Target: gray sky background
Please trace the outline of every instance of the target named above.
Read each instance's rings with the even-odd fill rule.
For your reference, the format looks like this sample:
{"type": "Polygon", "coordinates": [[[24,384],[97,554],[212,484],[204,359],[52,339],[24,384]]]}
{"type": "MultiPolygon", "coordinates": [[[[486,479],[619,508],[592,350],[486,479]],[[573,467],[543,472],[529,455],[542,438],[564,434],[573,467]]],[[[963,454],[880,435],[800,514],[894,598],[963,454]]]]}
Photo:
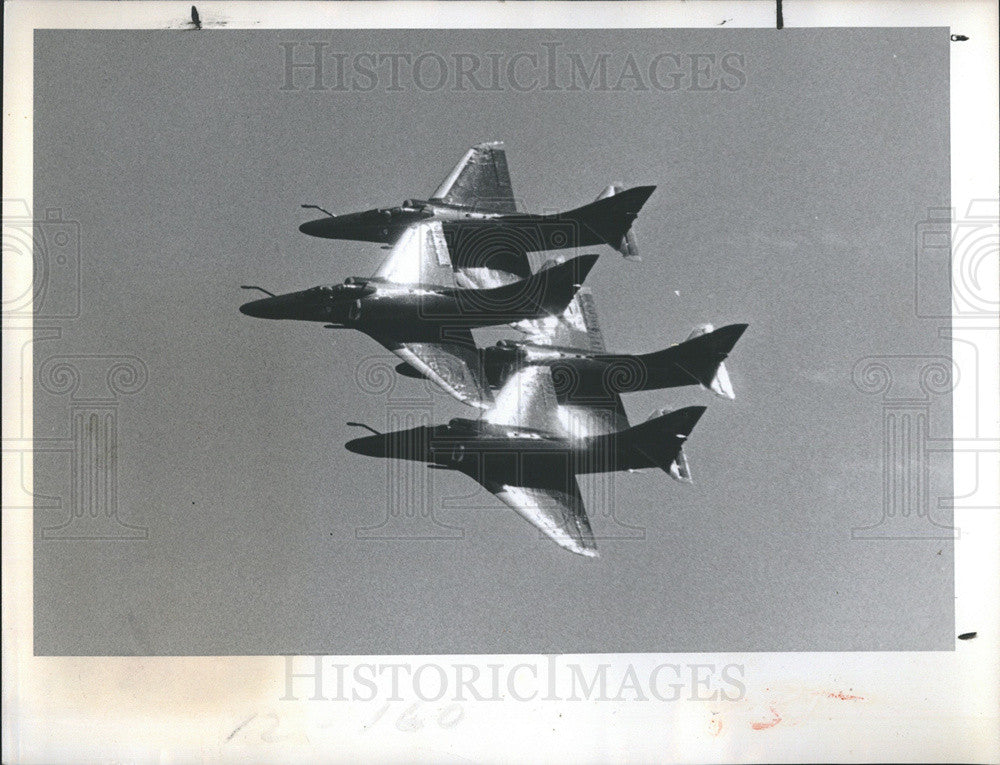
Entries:
{"type": "MultiPolygon", "coordinates": [[[[953,641],[953,546],[942,540],[853,540],[851,528],[874,524],[882,512],[881,401],[854,388],[850,371],[863,356],[950,354],[938,320],[917,319],[914,310],[914,228],[931,207],[948,205],[948,30],[854,30],[179,32],[42,32],[35,37],[35,209],[59,207],[82,227],[82,313],[56,339],[35,343],[36,369],[53,354],[131,354],[145,361],[150,382],[118,409],[119,513],[150,530],[148,541],[43,541],[36,530],[34,631],[38,654],[394,653],[950,649],[953,641]],[[602,557],[593,563],[561,550],[483,491],[475,511],[440,510],[440,497],[470,494],[477,487],[463,476],[434,471],[435,517],[464,531],[463,539],[359,540],[356,528],[377,525],[385,513],[387,464],[345,452],[349,419],[385,426],[387,397],[360,391],[354,377],[359,360],[383,353],[369,337],[312,324],[255,320],[237,313],[248,282],[284,292],[371,273],[384,253],[375,245],[312,239],[297,232],[307,201],[341,213],[427,196],[471,143],[504,139],[516,195],[528,210],[567,209],[588,202],[610,181],[659,186],[635,224],[644,262],[628,263],[607,248],[590,277],[609,348],[643,353],[682,340],[698,322],[751,324],[729,360],[735,403],[689,388],[632,395],[625,402],[634,423],[659,406],[708,405],[686,448],[695,483],[686,487],[655,471],[615,478],[615,516],[593,501],[588,505],[602,557]],[[544,40],[585,55],[607,50],[616,72],[628,51],[645,63],[659,53],[742,53],[746,87],[732,92],[452,92],[327,92],[283,90],[283,40],[327,40],[329,52],[542,52],[544,40]],[[644,539],[618,539],[627,525],[645,529],[644,539]]],[[[36,388],[36,436],[66,433],[67,401],[36,388]]],[[[67,463],[39,458],[35,491],[56,496],[69,493],[67,463]]],[[[432,421],[473,414],[443,394],[434,394],[432,421]]],[[[932,407],[932,436],[950,434],[950,408],[944,395],[932,407]]],[[[931,502],[950,493],[950,464],[933,463],[931,502]]],[[[423,394],[421,382],[398,378],[391,402],[423,394]]],[[[60,512],[38,511],[35,529],[60,523],[60,512]]],[[[934,297],[947,315],[948,284],[934,297]]]]}

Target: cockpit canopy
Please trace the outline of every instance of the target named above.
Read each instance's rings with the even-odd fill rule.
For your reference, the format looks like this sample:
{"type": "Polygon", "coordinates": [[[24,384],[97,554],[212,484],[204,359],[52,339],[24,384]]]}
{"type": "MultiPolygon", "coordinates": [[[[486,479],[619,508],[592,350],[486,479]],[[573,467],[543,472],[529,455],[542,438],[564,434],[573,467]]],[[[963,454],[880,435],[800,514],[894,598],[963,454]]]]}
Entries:
{"type": "Polygon", "coordinates": [[[363,292],[367,294],[375,290],[368,287],[368,279],[357,277],[347,277],[342,284],[330,285],[319,285],[307,291],[311,293],[331,295],[346,292],[352,293],[359,292],[363,292]]]}

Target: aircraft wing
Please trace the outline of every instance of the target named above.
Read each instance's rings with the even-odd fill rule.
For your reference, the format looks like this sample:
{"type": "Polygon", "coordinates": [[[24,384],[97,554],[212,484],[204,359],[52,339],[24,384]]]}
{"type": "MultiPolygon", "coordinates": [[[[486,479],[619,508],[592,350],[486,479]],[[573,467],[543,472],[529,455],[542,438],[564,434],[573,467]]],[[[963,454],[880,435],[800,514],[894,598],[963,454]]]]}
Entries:
{"type": "Polygon", "coordinates": [[[428,220],[413,224],[405,229],[373,276],[393,283],[455,286],[471,289],[489,289],[514,283],[532,275],[530,263],[525,252],[510,248],[497,249],[476,239],[450,241],[440,220],[428,220]]]}
{"type": "Polygon", "coordinates": [[[478,212],[508,214],[517,212],[503,142],[490,142],[477,145],[469,150],[431,196],[430,201],[469,208],[478,212]]]}
{"type": "Polygon", "coordinates": [[[376,271],[373,277],[399,284],[421,284],[447,286],[454,286],[455,282],[449,251],[440,221],[432,220],[417,223],[407,228],[393,246],[385,259],[376,271]]]}
{"type": "Polygon", "coordinates": [[[580,288],[573,299],[562,314],[542,319],[518,322],[514,327],[526,335],[527,342],[537,345],[557,346],[567,348],[576,348],[597,354],[607,353],[602,331],[599,326],[592,291],[586,286],[580,288]]]}
{"type": "Polygon", "coordinates": [[[511,251],[502,254],[507,263],[469,263],[467,258],[464,263],[455,267],[455,281],[458,286],[470,289],[490,289],[514,283],[530,276],[531,270],[526,254],[511,251]],[[520,261],[525,265],[522,269],[520,261]]]}
{"type": "MultiPolygon", "coordinates": [[[[578,349],[595,354],[607,353],[603,334],[599,325],[593,295],[589,288],[582,287],[562,315],[538,320],[519,322],[515,327],[525,333],[527,342],[534,344],[578,349]]],[[[572,392],[572,380],[565,380],[563,372],[556,367],[555,374],[557,385],[566,384],[567,391],[558,412],[563,431],[576,438],[600,435],[627,429],[629,423],[620,395],[610,391],[598,397],[575,398],[572,392]]],[[[629,369],[611,369],[611,374],[629,374],[629,369]]]]}
{"type": "MultiPolygon", "coordinates": [[[[518,475],[491,479],[485,487],[559,545],[575,553],[592,557],[597,555],[596,546],[577,483],[567,464],[567,470],[554,470],[541,475],[536,471],[518,471],[518,475]]],[[[492,424],[535,430],[563,436],[551,369],[545,366],[527,366],[516,371],[501,388],[492,407],[484,415],[484,419],[492,424]]]]}
{"type": "Polygon", "coordinates": [[[550,368],[543,366],[526,366],[514,372],[499,391],[494,402],[484,415],[484,419],[491,424],[536,430],[564,436],[558,416],[558,404],[550,368]]]}
{"type": "Polygon", "coordinates": [[[512,484],[503,485],[494,493],[502,501],[535,526],[558,545],[574,553],[589,557],[598,557],[598,551],[575,476],[566,476],[567,486],[523,486],[512,484]]]}
{"type": "Polygon", "coordinates": [[[448,331],[449,338],[434,341],[414,342],[402,342],[389,337],[372,335],[379,342],[411,366],[459,401],[480,408],[488,408],[492,402],[492,397],[482,369],[481,357],[475,346],[470,329],[448,331]]]}

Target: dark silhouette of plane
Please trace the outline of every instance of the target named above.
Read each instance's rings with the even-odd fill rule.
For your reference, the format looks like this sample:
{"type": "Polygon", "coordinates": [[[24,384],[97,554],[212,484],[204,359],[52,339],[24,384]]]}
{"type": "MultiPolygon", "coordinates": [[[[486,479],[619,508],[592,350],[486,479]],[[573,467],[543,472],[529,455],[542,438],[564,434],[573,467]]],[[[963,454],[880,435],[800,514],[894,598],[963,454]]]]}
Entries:
{"type": "MultiPolygon", "coordinates": [[[[621,409],[619,394],[693,385],[698,385],[722,397],[732,399],[735,395],[724,361],[747,328],[748,324],[732,324],[716,329],[711,324],[696,328],[685,341],[656,352],[636,355],[608,352],[598,323],[592,293],[584,286],[561,315],[514,325],[529,335],[525,340],[504,339],[479,351],[483,374],[491,389],[500,388],[513,371],[527,365],[543,365],[552,368],[559,403],[609,410],[621,409]]],[[[404,362],[395,368],[403,376],[419,378],[424,376],[404,362]]]]}
{"type": "MultiPolygon", "coordinates": [[[[326,217],[304,223],[299,227],[301,232],[315,237],[394,243],[404,231],[415,223],[428,220],[439,220],[457,266],[485,265],[496,250],[520,253],[531,252],[608,244],[626,256],[637,260],[640,254],[630,226],[656,186],[640,186],[625,190],[615,185],[610,186],[592,203],[563,213],[539,215],[519,211],[514,199],[503,142],[482,143],[470,149],[428,200],[407,200],[399,206],[326,217]]],[[[302,205],[306,208],[326,211],[315,205],[302,205]]]]}
{"type": "Polygon", "coordinates": [[[583,436],[566,429],[560,416],[550,369],[544,366],[527,366],[516,371],[504,385],[491,408],[478,420],[454,418],[447,425],[425,426],[383,434],[376,433],[347,442],[346,449],[359,455],[426,462],[435,468],[459,471],[474,479],[563,548],[582,556],[597,557],[597,547],[576,479],[578,474],[659,468],[680,479],[687,479],[687,464],[681,448],[706,407],[696,406],[658,415],[639,425],[615,432],[583,436]]]}
{"type": "Polygon", "coordinates": [[[371,278],[348,277],[344,283],[278,295],[263,290],[268,296],[242,305],[239,311],[251,317],[322,322],[327,328],[352,328],[368,334],[457,399],[484,408],[491,401],[471,329],[545,318],[562,312],[571,301],[599,256],[584,254],[522,280],[487,289],[447,286],[454,283],[454,272],[433,224],[420,224],[412,228],[371,278]]]}

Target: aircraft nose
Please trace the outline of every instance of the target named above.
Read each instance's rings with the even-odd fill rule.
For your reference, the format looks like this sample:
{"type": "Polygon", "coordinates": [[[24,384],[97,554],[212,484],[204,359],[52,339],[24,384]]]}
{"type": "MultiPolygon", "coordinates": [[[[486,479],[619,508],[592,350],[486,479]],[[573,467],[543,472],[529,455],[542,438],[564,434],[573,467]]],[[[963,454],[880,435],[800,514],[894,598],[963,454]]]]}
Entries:
{"type": "Polygon", "coordinates": [[[264,298],[245,303],[239,307],[240,312],[246,315],[256,318],[278,318],[276,309],[275,298],[264,298]]]}
{"type": "Polygon", "coordinates": [[[316,237],[327,238],[338,238],[338,230],[342,228],[343,222],[336,217],[327,217],[306,222],[299,226],[299,231],[304,234],[316,237]]]}
{"type": "Polygon", "coordinates": [[[345,448],[350,452],[364,456],[375,457],[386,457],[386,440],[384,436],[378,435],[372,435],[351,440],[345,444],[345,448]]]}
{"type": "Polygon", "coordinates": [[[310,298],[309,291],[304,291],[273,296],[252,301],[241,305],[239,309],[243,314],[257,318],[270,319],[324,320],[323,316],[317,314],[314,302],[310,298]]]}

